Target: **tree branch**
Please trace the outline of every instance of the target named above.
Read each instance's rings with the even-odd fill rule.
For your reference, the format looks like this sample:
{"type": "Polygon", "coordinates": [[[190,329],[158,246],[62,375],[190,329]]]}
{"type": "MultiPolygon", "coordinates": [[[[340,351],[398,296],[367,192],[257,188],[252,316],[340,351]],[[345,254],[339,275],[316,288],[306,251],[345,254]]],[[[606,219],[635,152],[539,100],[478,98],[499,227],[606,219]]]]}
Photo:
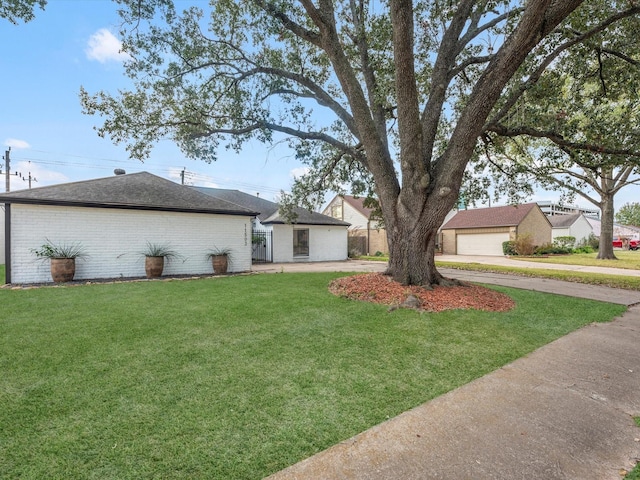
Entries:
{"type": "Polygon", "coordinates": [[[262,8],[267,13],[280,21],[284,28],[285,28],[303,40],[307,41],[317,46],[320,46],[320,35],[316,32],[314,32],[303,27],[294,21],[272,2],[261,0],[253,0],[255,4],[262,8]]]}
{"type": "Polygon", "coordinates": [[[636,157],[640,158],[640,151],[636,151],[632,149],[622,149],[610,148],[599,145],[581,142],[572,142],[567,140],[561,135],[553,131],[543,131],[530,127],[525,126],[517,127],[509,127],[499,124],[491,124],[485,128],[485,131],[489,131],[505,137],[515,137],[524,135],[536,138],[544,138],[549,140],[559,146],[574,150],[586,151],[599,154],[608,155],[619,155],[636,157]]]}
{"type": "Polygon", "coordinates": [[[446,97],[447,88],[451,79],[450,72],[455,65],[455,60],[460,51],[459,39],[475,2],[474,0],[461,0],[448,28],[445,31],[435,60],[428,99],[422,112],[421,117],[422,132],[424,136],[423,157],[427,163],[431,161],[440,118],[446,97]]]}
{"type": "Polygon", "coordinates": [[[502,121],[523,94],[537,83],[548,66],[566,50],[588,39],[601,32],[616,22],[624,18],[640,13],[640,6],[634,6],[628,9],[610,17],[587,32],[582,33],[576,32],[576,37],[562,44],[555,49],[546,57],[543,60],[536,70],[530,75],[526,82],[524,82],[509,96],[504,104],[492,118],[486,123],[489,125],[502,121]]]}
{"type": "Polygon", "coordinates": [[[206,132],[190,135],[191,139],[202,138],[218,134],[243,135],[259,130],[269,130],[279,132],[305,140],[322,141],[332,146],[345,154],[350,155],[362,162],[366,166],[366,160],[356,147],[350,146],[338,140],[331,136],[321,132],[308,132],[265,121],[254,121],[251,124],[237,128],[208,128],[206,132]]]}

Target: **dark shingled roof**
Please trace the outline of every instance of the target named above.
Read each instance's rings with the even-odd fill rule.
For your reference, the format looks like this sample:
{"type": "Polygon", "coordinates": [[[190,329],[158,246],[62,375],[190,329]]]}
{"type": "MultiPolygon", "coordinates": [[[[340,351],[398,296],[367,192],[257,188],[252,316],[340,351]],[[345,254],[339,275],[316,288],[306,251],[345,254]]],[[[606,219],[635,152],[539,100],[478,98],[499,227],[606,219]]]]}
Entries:
{"type": "Polygon", "coordinates": [[[449,220],[442,228],[443,229],[487,228],[492,227],[498,227],[515,226],[519,225],[532,209],[539,208],[536,203],[529,203],[520,205],[485,208],[465,210],[458,211],[456,215],[449,220]]]}
{"type": "Polygon", "coordinates": [[[569,227],[575,223],[582,215],[580,212],[576,214],[564,215],[555,215],[547,217],[551,224],[553,228],[565,228],[569,227]]]}
{"type": "Polygon", "coordinates": [[[257,212],[249,208],[242,207],[232,203],[205,195],[193,189],[145,172],[112,176],[106,178],[56,185],[0,194],[0,203],[51,205],[151,210],[256,216],[257,212]]]}
{"type": "MultiPolygon", "coordinates": [[[[263,224],[280,224],[289,223],[279,213],[279,204],[236,190],[232,190],[202,187],[192,187],[196,190],[211,196],[217,198],[242,206],[258,212],[258,219],[263,224]]],[[[350,224],[341,220],[299,207],[294,209],[297,215],[296,224],[317,225],[326,225],[349,226],[350,224]]]]}

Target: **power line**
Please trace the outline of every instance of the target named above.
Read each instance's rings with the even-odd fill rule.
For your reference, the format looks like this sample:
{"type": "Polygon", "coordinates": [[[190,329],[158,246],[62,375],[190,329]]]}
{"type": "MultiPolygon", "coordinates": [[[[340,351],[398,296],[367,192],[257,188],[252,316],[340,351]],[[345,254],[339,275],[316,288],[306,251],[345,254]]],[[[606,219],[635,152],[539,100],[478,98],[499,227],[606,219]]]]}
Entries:
{"type": "MultiPolygon", "coordinates": [[[[183,167],[156,167],[148,164],[144,164],[133,161],[126,161],[122,160],[93,158],[95,160],[104,161],[141,167],[144,166],[144,170],[150,171],[156,173],[184,175],[184,179],[188,179],[195,182],[204,182],[213,183],[226,186],[228,188],[236,188],[251,191],[260,191],[270,194],[279,194],[282,189],[235,180],[226,179],[205,174],[186,171],[183,167]]],[[[81,162],[71,162],[63,160],[48,160],[22,156],[17,158],[12,158],[13,162],[20,161],[26,161],[35,164],[42,165],[73,167],[110,171],[112,166],[81,162]]],[[[39,150],[30,150],[34,152],[48,153],[84,159],[91,159],[91,157],[85,157],[77,155],[67,154],[60,154],[39,150]]]]}

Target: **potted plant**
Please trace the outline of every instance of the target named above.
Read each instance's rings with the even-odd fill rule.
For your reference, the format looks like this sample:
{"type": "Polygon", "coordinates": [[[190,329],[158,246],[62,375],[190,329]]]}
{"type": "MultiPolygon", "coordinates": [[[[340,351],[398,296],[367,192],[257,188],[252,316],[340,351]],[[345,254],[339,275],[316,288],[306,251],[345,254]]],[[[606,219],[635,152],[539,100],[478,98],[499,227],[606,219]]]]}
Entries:
{"type": "Polygon", "coordinates": [[[213,268],[214,274],[218,274],[222,275],[227,273],[229,261],[231,257],[231,249],[227,248],[218,248],[216,247],[207,254],[207,257],[211,259],[213,268]]]}
{"type": "Polygon", "coordinates": [[[174,258],[175,258],[179,255],[166,244],[159,244],[148,242],[146,248],[142,253],[145,257],[145,270],[147,278],[159,278],[162,274],[165,262],[168,263],[174,258]]]}
{"type": "Polygon", "coordinates": [[[39,248],[30,250],[40,259],[49,259],[51,275],[54,282],[59,283],[68,282],[73,280],[75,273],[76,266],[75,262],[76,258],[83,258],[88,256],[84,248],[80,243],[56,244],[47,239],[45,243],[39,248]]]}

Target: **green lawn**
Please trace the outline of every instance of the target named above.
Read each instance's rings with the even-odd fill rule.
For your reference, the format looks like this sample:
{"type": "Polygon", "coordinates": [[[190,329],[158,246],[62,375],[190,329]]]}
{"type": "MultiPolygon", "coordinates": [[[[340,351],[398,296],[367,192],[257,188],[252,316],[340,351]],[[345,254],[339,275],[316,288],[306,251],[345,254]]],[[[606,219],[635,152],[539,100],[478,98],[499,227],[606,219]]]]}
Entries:
{"type": "Polygon", "coordinates": [[[590,266],[611,267],[616,268],[640,270],[640,251],[614,250],[617,260],[600,260],[596,259],[597,253],[585,254],[577,254],[557,256],[542,257],[538,258],[534,257],[521,257],[515,256],[510,258],[516,260],[546,263],[590,266]]]}
{"type": "MultiPolygon", "coordinates": [[[[624,480],[640,480],[640,463],[637,463],[635,467],[624,477],[624,480]]],[[[637,426],[640,427],[640,417],[634,417],[634,420],[637,426]]]]}
{"type": "Polygon", "coordinates": [[[502,314],[460,310],[428,315],[402,309],[389,314],[384,307],[337,298],[327,292],[327,283],[341,274],[255,275],[184,281],[131,283],[0,291],[0,477],[28,479],[53,478],[213,478],[256,479],[268,475],[501,366],[587,323],[609,320],[625,311],[622,306],[497,287],[517,300],[517,309],[502,314]]]}

